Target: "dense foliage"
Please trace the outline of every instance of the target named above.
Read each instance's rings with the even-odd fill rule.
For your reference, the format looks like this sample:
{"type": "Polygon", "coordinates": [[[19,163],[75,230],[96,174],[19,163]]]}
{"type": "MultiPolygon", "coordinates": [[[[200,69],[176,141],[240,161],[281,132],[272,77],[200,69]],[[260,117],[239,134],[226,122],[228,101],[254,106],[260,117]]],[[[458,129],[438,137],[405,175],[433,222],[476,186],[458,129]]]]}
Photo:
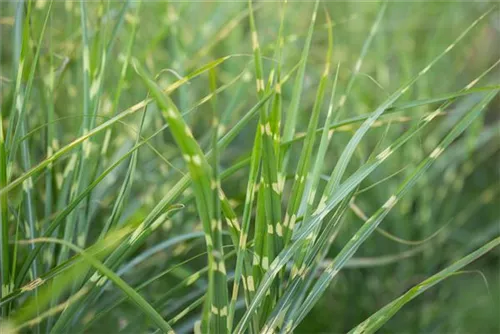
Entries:
{"type": "Polygon", "coordinates": [[[28,333],[159,333],[319,333],[364,332],[425,333],[492,333],[500,331],[499,215],[500,127],[499,109],[500,13],[494,2],[259,2],[40,1],[0,2],[0,283],[0,331],[28,333]]]}

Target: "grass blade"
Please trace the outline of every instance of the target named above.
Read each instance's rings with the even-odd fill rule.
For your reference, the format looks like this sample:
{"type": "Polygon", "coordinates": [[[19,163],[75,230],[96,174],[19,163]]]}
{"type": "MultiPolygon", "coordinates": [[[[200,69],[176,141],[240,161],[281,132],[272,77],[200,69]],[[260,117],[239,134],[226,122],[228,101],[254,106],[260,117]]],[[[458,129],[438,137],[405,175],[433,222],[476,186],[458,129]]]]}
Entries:
{"type": "Polygon", "coordinates": [[[384,307],[357,326],[350,331],[349,332],[350,334],[373,333],[381,327],[400,309],[407,303],[437,284],[448,278],[464,267],[498,246],[500,243],[500,238],[496,238],[473,252],[450,265],[441,271],[413,287],[407,292],[384,307]]]}

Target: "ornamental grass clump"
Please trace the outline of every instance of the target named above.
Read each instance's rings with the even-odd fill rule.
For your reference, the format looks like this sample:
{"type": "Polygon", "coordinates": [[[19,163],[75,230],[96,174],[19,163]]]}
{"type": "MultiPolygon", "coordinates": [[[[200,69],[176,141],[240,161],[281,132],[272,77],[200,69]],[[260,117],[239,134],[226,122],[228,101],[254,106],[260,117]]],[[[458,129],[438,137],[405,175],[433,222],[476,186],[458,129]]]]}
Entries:
{"type": "Polygon", "coordinates": [[[419,332],[485,332],[498,330],[493,296],[498,296],[498,213],[494,202],[498,195],[498,155],[500,147],[498,105],[500,53],[492,46],[499,41],[498,6],[486,3],[360,3],[355,6],[347,2],[277,3],[180,3],[128,1],[60,2],[38,0],[2,3],[1,8],[0,237],[0,330],[7,333],[129,332],[134,333],[289,333],[334,332],[371,333],[377,330],[419,332]],[[439,23],[428,13],[442,16],[439,23]]]}

